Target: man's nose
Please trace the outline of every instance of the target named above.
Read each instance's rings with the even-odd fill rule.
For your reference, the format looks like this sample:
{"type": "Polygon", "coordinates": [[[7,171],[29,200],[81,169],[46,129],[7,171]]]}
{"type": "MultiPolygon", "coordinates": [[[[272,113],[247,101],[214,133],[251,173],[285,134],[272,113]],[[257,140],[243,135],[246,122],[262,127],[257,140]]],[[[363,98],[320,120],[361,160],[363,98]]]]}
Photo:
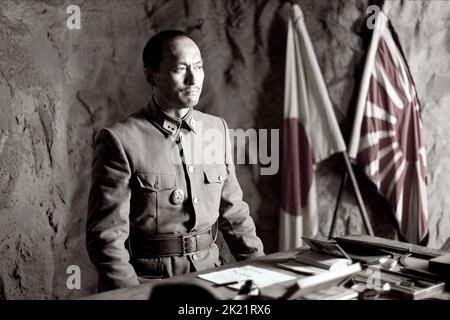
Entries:
{"type": "Polygon", "coordinates": [[[194,84],[194,73],[192,69],[192,68],[188,67],[185,76],[185,81],[184,81],[186,85],[190,85],[194,84]]]}

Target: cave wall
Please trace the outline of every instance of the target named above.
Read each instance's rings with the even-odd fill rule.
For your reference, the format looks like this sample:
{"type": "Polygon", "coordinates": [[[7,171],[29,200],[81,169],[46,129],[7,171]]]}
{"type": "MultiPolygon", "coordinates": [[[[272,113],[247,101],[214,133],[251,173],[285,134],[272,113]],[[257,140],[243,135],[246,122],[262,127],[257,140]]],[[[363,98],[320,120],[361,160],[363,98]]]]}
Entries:
{"type": "MultiPolygon", "coordinates": [[[[89,262],[84,244],[84,233],[93,139],[99,128],[113,123],[143,106],[152,94],[142,72],[141,52],[149,36],[162,29],[175,28],[187,31],[199,44],[205,61],[206,78],[199,109],[225,118],[231,128],[281,129],[282,117],[287,4],[282,0],[253,1],[237,0],[212,1],[202,0],[146,1],[142,0],[48,1],[23,1],[5,0],[0,5],[0,299],[56,299],[77,297],[96,292],[96,274],[89,262]],[[66,24],[68,5],[77,4],[81,10],[81,30],[70,30],[66,24]],[[75,264],[81,268],[81,290],[68,290],[66,268],[75,264]]],[[[447,130],[449,117],[450,52],[450,4],[444,1],[387,1],[385,8],[400,38],[414,78],[422,105],[423,131],[428,156],[430,229],[430,247],[439,247],[450,234],[450,221],[447,207],[450,159],[447,130]]],[[[360,30],[368,1],[297,1],[305,12],[307,26],[344,136],[348,139],[353,119],[352,105],[365,53],[360,30]]],[[[277,251],[280,175],[261,176],[258,165],[238,165],[237,173],[267,252],[277,251]]],[[[321,236],[327,236],[342,171],[339,160],[333,157],[318,166],[318,182],[321,236]]],[[[345,190],[335,234],[363,232],[360,216],[350,190],[345,190]]],[[[395,230],[368,188],[363,185],[362,190],[377,235],[395,238],[395,230]]]]}

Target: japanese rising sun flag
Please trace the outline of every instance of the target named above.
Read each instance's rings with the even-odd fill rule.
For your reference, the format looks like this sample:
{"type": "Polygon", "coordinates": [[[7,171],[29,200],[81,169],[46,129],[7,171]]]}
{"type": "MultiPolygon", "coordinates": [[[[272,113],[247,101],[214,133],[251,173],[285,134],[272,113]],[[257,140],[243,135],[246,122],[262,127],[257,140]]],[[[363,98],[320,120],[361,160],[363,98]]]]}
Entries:
{"type": "Polygon", "coordinates": [[[295,4],[292,8],[292,15],[288,22],[285,83],[284,112],[283,139],[282,190],[280,224],[280,237],[279,246],[282,251],[302,245],[301,236],[308,237],[314,237],[318,230],[318,218],[314,171],[314,164],[319,162],[338,152],[346,151],[346,147],[340,131],[328,93],[305,24],[303,15],[299,6],[295,4]]]}
{"type": "Polygon", "coordinates": [[[376,186],[380,194],[387,199],[388,203],[398,222],[401,235],[407,241],[413,243],[419,243],[427,237],[427,198],[425,178],[426,174],[426,154],[421,135],[420,107],[412,77],[397,37],[386,16],[381,11],[376,19],[375,27],[366,61],[356,108],[356,115],[349,150],[349,156],[356,160],[356,164],[363,168],[364,172],[376,186]]]}

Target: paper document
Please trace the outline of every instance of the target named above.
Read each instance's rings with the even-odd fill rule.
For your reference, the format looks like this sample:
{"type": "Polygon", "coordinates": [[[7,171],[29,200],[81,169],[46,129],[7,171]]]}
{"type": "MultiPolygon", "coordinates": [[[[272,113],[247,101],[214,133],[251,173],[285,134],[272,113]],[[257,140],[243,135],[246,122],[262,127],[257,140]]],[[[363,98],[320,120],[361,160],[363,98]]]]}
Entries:
{"type": "Polygon", "coordinates": [[[358,262],[347,267],[341,268],[334,271],[330,271],[316,275],[302,278],[297,281],[298,286],[300,289],[304,289],[316,286],[327,283],[332,283],[336,281],[340,280],[357,272],[361,271],[361,266],[358,262]]]}
{"type": "Polygon", "coordinates": [[[302,297],[302,299],[311,300],[352,300],[358,298],[358,292],[348,288],[341,286],[332,287],[321,290],[317,292],[313,292],[302,297]]]}
{"type": "Polygon", "coordinates": [[[349,276],[360,271],[361,270],[361,266],[358,262],[347,267],[339,269],[335,271],[328,271],[315,275],[305,277],[301,278],[293,285],[289,288],[281,298],[284,299],[294,299],[304,295],[334,286],[339,284],[343,280],[349,276]]]}
{"type": "Polygon", "coordinates": [[[295,257],[295,261],[305,264],[328,270],[333,271],[345,267],[347,267],[352,264],[352,260],[346,258],[342,258],[329,255],[321,252],[311,251],[307,251],[299,254],[295,257]]]}
{"type": "Polygon", "coordinates": [[[306,275],[314,275],[326,272],[328,270],[305,264],[300,263],[295,261],[287,261],[283,263],[279,263],[276,265],[285,269],[306,275]]]}
{"type": "Polygon", "coordinates": [[[221,284],[234,281],[238,281],[240,283],[228,286],[234,289],[239,289],[243,283],[247,280],[253,280],[256,285],[261,288],[277,283],[296,279],[296,277],[286,275],[282,273],[269,270],[262,268],[251,266],[242,266],[244,267],[233,268],[206,274],[198,275],[199,278],[218,284],[221,284]]]}

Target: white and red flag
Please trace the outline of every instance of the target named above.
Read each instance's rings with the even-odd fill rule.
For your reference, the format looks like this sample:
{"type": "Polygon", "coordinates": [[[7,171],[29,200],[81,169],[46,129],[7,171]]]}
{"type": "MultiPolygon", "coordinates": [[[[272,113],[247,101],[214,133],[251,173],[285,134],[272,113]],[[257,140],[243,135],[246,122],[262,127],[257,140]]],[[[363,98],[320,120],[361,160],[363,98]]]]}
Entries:
{"type": "Polygon", "coordinates": [[[390,207],[398,222],[401,237],[412,243],[419,243],[426,239],[428,231],[427,220],[426,164],[426,154],[421,135],[420,106],[411,74],[396,34],[385,15],[381,11],[376,18],[375,27],[366,60],[357,103],[355,121],[349,148],[349,154],[364,171],[367,176],[375,185],[382,196],[387,199],[390,207]]]}
{"type": "Polygon", "coordinates": [[[279,249],[284,250],[301,246],[301,236],[308,237],[316,236],[318,229],[317,199],[314,174],[314,165],[335,153],[346,151],[346,147],[335,116],[331,101],[316,58],[313,47],[306,28],[303,15],[299,6],[295,4],[292,8],[292,15],[289,19],[288,26],[285,83],[284,109],[282,178],[279,249]]]}

